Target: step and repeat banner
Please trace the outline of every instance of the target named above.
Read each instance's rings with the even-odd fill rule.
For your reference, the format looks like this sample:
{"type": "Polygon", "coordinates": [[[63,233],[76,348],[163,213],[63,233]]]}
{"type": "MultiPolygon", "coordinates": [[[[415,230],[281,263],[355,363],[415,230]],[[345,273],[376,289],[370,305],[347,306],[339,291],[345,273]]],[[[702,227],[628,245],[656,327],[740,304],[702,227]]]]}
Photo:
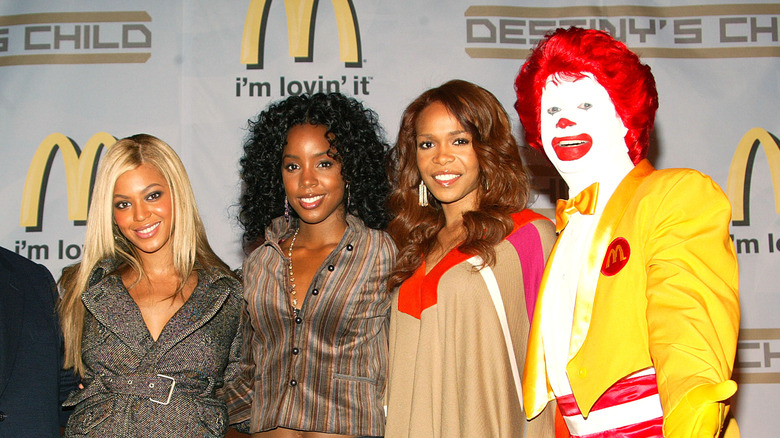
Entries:
{"type": "MultiPolygon", "coordinates": [[[[495,93],[513,118],[518,136],[522,132],[513,109],[513,80],[528,53],[545,33],[557,27],[579,26],[607,30],[642,56],[654,72],[661,101],[650,156],[657,168],[692,167],[711,175],[729,195],[734,211],[731,230],[739,257],[742,327],[735,374],[741,388],[732,403],[743,437],[774,437],[780,435],[780,316],[780,268],[780,22],[780,4],[767,1],[581,1],[577,7],[557,0],[455,0],[422,2],[413,0],[276,0],[80,1],[0,0],[0,194],[0,245],[47,266],[57,278],[62,268],[79,260],[94,172],[103,153],[116,139],[142,132],[156,135],[175,147],[188,169],[213,248],[234,268],[242,262],[236,204],[240,190],[237,168],[248,121],[272,101],[303,93],[337,91],[355,96],[377,111],[391,143],[395,138],[402,110],[422,91],[456,77],[472,81],[495,93]]],[[[565,195],[565,187],[543,157],[524,151],[535,177],[534,208],[549,214],[556,197],[565,195]]]]}

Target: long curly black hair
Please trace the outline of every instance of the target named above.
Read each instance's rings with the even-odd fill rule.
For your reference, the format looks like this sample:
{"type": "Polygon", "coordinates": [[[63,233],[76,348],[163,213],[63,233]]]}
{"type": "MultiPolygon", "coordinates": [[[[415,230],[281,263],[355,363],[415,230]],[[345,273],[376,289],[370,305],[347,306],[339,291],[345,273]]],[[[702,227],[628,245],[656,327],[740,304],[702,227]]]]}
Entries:
{"type": "MultiPolygon", "coordinates": [[[[294,126],[302,124],[326,125],[328,139],[334,150],[334,158],[341,163],[343,180],[349,184],[349,203],[346,207],[347,212],[358,217],[370,228],[385,229],[389,220],[385,202],[391,188],[385,170],[385,158],[389,147],[386,141],[376,113],[353,98],[337,93],[317,93],[312,95],[293,96],[271,104],[255,118],[248,121],[248,135],[244,145],[244,154],[240,161],[240,175],[243,183],[238,219],[244,230],[243,245],[245,251],[250,251],[264,240],[265,229],[275,217],[283,216],[285,194],[281,175],[283,149],[286,143],[288,131],[294,126]]],[[[295,215],[294,210],[290,208],[290,214],[295,215]]]]}

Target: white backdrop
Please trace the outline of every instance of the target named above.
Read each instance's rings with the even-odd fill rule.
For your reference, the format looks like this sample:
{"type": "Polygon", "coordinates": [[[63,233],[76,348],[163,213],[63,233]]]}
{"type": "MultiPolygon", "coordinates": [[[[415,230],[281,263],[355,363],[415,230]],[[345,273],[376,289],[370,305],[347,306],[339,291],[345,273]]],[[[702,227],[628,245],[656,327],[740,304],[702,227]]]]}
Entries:
{"type": "MultiPolygon", "coordinates": [[[[587,6],[570,7],[562,1],[451,0],[438,2],[361,0],[278,0],[78,1],[0,0],[0,171],[3,177],[0,245],[47,265],[57,278],[61,268],[79,259],[94,152],[115,139],[144,131],[162,138],[175,148],[187,166],[213,247],[233,267],[241,265],[240,232],[234,217],[239,187],[237,169],[247,120],[272,101],[308,90],[336,89],[359,98],[378,112],[392,142],[404,107],[423,90],[455,77],[476,82],[498,95],[519,128],[513,109],[513,80],[527,52],[548,29],[571,24],[608,29],[643,56],[655,74],[661,100],[651,156],[656,167],[694,167],[712,176],[729,194],[736,211],[732,229],[739,254],[742,328],[736,375],[741,386],[733,405],[744,437],[775,437],[780,429],[776,406],[780,400],[780,328],[777,260],[780,256],[780,141],[780,48],[778,24],[780,5],[767,1],[582,1],[587,6]],[[302,11],[317,5],[312,18],[302,11]]],[[[538,196],[534,207],[547,212],[560,186],[542,160],[531,158],[538,196]]]]}

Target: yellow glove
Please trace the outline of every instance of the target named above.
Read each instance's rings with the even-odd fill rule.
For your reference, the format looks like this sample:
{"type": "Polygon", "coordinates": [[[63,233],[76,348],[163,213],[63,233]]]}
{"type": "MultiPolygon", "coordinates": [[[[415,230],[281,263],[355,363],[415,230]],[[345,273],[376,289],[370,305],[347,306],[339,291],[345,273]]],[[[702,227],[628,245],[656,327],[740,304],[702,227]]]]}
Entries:
{"type": "Polygon", "coordinates": [[[668,438],[716,437],[725,418],[727,409],[723,401],[732,396],[737,390],[736,382],[729,380],[716,384],[705,384],[695,387],[687,393],[669,415],[664,418],[664,436],[668,438]]]}

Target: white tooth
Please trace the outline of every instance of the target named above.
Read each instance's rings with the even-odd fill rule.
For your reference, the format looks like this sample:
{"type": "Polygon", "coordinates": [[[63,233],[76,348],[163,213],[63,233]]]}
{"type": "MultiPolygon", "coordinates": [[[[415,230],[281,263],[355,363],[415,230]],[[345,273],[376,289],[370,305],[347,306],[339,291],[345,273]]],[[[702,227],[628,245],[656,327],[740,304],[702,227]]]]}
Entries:
{"type": "Polygon", "coordinates": [[[146,234],[152,231],[157,228],[160,224],[159,222],[155,224],[144,229],[139,230],[140,233],[145,234],[146,234]]]}
{"type": "Polygon", "coordinates": [[[320,195],[318,196],[311,197],[305,198],[301,198],[302,201],[306,203],[312,203],[324,197],[324,195],[320,195]]]}
{"type": "Polygon", "coordinates": [[[443,181],[448,181],[454,179],[458,177],[458,175],[454,174],[441,174],[443,175],[438,175],[434,177],[436,180],[443,181]]]}

